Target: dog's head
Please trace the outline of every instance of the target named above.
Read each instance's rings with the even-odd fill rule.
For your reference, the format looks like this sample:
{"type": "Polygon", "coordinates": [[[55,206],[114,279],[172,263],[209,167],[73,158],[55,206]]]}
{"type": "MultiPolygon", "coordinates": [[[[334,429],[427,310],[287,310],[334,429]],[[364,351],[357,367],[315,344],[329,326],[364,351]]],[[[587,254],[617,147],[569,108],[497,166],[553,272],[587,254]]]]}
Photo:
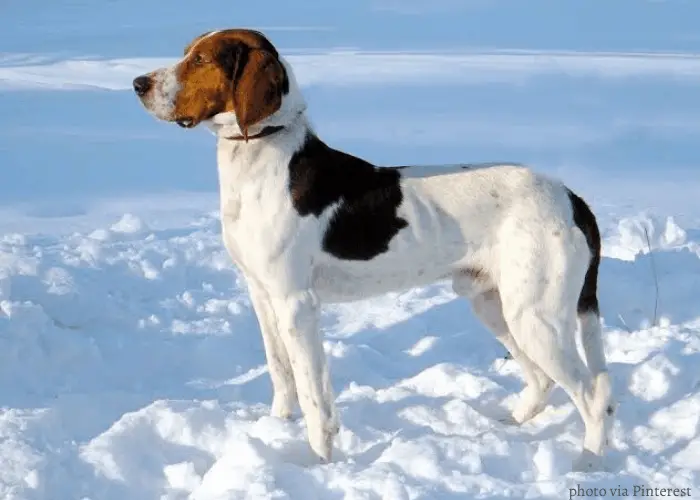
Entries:
{"type": "MultiPolygon", "coordinates": [[[[247,138],[249,128],[279,113],[287,99],[292,106],[299,106],[298,96],[290,96],[290,85],[294,93],[299,94],[288,67],[281,58],[272,43],[260,32],[242,29],[231,29],[206,33],[194,39],[185,49],[183,58],[172,66],[159,69],[134,79],[133,88],[147,110],[160,119],[176,123],[184,128],[192,128],[205,121],[213,121],[223,125],[237,125],[242,135],[247,138]]],[[[284,121],[284,115],[274,121],[284,121]]]]}

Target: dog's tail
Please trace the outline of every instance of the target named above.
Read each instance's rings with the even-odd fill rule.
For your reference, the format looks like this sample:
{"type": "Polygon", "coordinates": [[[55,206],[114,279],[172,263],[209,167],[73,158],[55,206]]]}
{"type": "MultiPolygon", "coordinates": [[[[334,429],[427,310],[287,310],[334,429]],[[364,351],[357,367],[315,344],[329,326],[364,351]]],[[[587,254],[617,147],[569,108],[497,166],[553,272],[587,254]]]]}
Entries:
{"type": "Polygon", "coordinates": [[[601,257],[601,238],[596,219],[589,206],[578,196],[569,190],[569,197],[571,202],[574,222],[585,236],[591,255],[589,263],[577,304],[577,311],[581,332],[581,339],[587,365],[594,377],[607,370],[603,344],[597,291],[598,274],[601,257]]]}

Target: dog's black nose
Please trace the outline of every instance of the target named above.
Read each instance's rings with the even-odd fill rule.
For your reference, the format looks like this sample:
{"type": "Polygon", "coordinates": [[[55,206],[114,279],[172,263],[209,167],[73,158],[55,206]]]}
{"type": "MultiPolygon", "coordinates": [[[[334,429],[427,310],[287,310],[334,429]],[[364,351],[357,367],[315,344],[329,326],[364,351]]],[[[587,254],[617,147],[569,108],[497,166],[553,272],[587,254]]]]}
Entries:
{"type": "Polygon", "coordinates": [[[152,83],[150,78],[147,76],[139,76],[133,80],[133,87],[137,95],[142,96],[146,94],[151,87],[152,83]]]}

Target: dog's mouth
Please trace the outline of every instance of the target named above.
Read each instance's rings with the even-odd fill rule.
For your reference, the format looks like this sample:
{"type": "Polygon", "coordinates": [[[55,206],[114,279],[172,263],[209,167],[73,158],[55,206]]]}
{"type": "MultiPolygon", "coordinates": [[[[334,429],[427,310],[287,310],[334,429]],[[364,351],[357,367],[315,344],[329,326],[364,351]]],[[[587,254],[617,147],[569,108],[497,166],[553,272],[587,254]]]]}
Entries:
{"type": "Polygon", "coordinates": [[[183,117],[175,120],[175,123],[179,126],[183,128],[193,128],[196,123],[194,119],[195,118],[187,117],[183,117]]]}
{"type": "Polygon", "coordinates": [[[216,115],[220,113],[220,110],[216,110],[206,113],[202,116],[197,118],[190,116],[183,116],[173,120],[177,125],[181,127],[186,129],[193,128],[200,123],[213,119],[216,115]]]}

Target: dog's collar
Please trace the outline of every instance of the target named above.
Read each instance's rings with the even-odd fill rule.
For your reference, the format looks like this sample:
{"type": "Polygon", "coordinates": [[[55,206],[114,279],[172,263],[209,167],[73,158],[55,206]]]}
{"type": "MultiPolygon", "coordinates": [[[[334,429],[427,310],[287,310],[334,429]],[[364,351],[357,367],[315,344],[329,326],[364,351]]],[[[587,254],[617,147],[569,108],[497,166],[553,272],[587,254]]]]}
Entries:
{"type": "Polygon", "coordinates": [[[286,126],[278,125],[273,126],[268,126],[264,127],[261,131],[255,134],[246,136],[242,135],[238,135],[223,137],[224,139],[234,141],[249,141],[247,140],[262,138],[276,133],[284,129],[286,126]]]}

